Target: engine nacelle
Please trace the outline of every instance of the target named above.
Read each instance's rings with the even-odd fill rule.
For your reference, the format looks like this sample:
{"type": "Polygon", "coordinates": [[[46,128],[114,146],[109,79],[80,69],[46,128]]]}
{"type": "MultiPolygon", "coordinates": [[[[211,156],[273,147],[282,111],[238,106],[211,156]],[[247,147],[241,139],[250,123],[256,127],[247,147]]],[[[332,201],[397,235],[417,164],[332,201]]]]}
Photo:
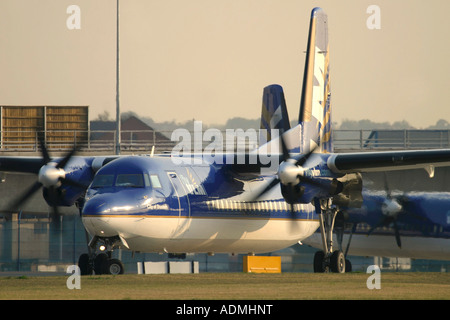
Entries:
{"type": "Polygon", "coordinates": [[[345,207],[360,208],[363,202],[362,189],[362,177],[360,173],[351,173],[337,179],[338,181],[342,183],[342,190],[332,198],[333,204],[337,205],[341,207],[345,207]]]}
{"type": "Polygon", "coordinates": [[[343,191],[344,186],[342,182],[335,178],[320,178],[318,177],[313,179],[309,182],[304,182],[296,184],[281,184],[281,191],[284,198],[286,202],[291,204],[306,203],[311,203],[314,198],[329,198],[339,194],[343,191]]]}

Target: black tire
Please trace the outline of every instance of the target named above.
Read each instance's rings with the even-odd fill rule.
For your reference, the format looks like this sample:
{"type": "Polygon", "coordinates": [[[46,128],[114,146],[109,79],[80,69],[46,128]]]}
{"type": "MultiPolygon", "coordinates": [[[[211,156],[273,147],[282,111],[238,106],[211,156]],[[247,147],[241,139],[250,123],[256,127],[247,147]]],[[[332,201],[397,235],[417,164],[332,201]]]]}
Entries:
{"type": "Polygon", "coordinates": [[[114,275],[123,274],[124,272],[124,267],[121,261],[117,259],[109,259],[106,264],[107,266],[105,273],[108,274],[114,275]]]}
{"type": "Polygon", "coordinates": [[[330,260],[330,268],[332,272],[339,273],[345,273],[346,269],[345,257],[342,251],[338,250],[332,253],[330,260]]]}
{"type": "Polygon", "coordinates": [[[346,274],[348,272],[352,272],[352,265],[350,260],[346,259],[345,262],[345,270],[346,274]]]}
{"type": "Polygon", "coordinates": [[[105,271],[107,267],[108,255],[105,253],[101,253],[97,255],[96,256],[94,260],[94,270],[96,275],[104,274],[106,273],[105,271]]]}
{"type": "Polygon", "coordinates": [[[85,253],[85,254],[80,255],[78,262],[78,266],[80,269],[81,276],[82,275],[91,275],[93,270],[89,260],[89,255],[85,253]]]}
{"type": "Polygon", "coordinates": [[[323,273],[325,272],[324,259],[325,255],[323,251],[317,251],[314,256],[314,272],[317,273],[323,273]]]}

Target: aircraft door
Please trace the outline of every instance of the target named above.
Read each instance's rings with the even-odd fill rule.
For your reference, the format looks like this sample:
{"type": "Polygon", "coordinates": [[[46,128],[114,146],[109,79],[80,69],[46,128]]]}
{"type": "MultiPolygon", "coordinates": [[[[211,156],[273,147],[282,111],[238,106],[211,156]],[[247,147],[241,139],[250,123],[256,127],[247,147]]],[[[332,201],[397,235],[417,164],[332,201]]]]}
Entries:
{"type": "Polygon", "coordinates": [[[173,235],[173,238],[182,238],[183,233],[187,230],[189,221],[190,213],[190,204],[189,200],[188,193],[185,187],[182,183],[177,173],[173,171],[167,171],[168,178],[173,189],[173,208],[178,210],[178,224],[176,229],[173,235]]]}

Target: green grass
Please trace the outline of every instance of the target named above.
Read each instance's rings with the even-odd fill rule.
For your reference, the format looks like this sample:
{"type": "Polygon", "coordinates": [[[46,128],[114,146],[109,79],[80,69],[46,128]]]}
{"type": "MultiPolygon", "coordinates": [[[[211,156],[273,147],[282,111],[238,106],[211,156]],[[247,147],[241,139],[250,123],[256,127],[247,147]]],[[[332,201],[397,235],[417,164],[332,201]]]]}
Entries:
{"type": "Polygon", "coordinates": [[[272,274],[217,273],[203,273],[197,274],[135,275],[107,276],[81,276],[81,289],[68,290],[66,283],[68,276],[24,277],[0,277],[0,299],[105,299],[132,300],[136,299],[205,300],[213,299],[234,300],[261,300],[268,299],[272,300],[337,299],[450,299],[450,273],[381,273],[381,290],[369,290],[365,284],[370,274],[361,273],[337,274],[294,273],[272,274]]]}

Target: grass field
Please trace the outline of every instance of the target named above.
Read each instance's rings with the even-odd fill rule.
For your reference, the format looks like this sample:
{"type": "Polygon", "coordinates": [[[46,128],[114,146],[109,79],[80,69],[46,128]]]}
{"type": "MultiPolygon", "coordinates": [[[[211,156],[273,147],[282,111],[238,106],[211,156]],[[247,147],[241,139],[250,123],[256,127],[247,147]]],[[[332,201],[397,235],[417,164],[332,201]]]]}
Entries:
{"type": "Polygon", "coordinates": [[[136,299],[205,300],[215,299],[226,300],[258,300],[349,299],[450,299],[450,273],[381,273],[381,289],[368,290],[366,282],[370,274],[360,273],[338,274],[293,273],[273,274],[217,273],[151,275],[91,276],[82,276],[80,281],[81,289],[67,289],[66,282],[69,276],[49,276],[45,277],[19,276],[0,277],[0,299],[44,299],[48,300],[59,299],[107,299],[132,300],[136,299]]]}

